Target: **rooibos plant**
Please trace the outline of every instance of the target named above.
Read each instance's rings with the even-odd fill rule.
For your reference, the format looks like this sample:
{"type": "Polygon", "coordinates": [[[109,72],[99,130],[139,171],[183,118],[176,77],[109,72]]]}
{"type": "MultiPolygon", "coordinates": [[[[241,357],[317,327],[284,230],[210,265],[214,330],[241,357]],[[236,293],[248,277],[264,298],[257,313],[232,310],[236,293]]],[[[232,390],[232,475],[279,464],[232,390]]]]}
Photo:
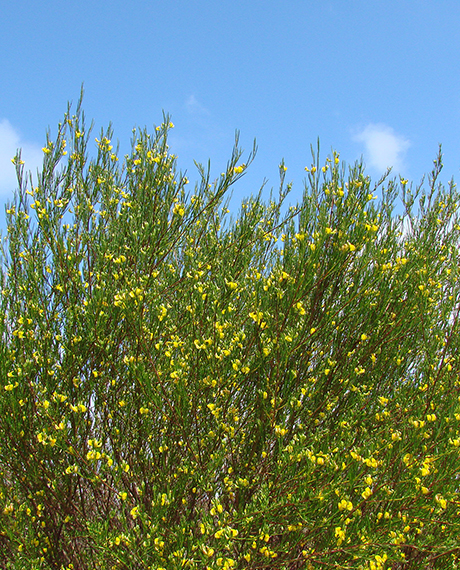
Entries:
{"type": "Polygon", "coordinates": [[[421,187],[412,194],[402,179],[404,215],[396,215],[393,208],[400,190],[395,182],[384,178],[373,188],[360,163],[346,173],[335,153],[321,166],[314,156],[301,202],[287,210],[282,208],[289,191],[282,162],[280,194],[264,199],[262,192],[244,201],[235,220],[229,217],[226,200],[229,188],[243,175],[254,154],[243,165],[237,144],[223,175],[210,185],[208,171],[200,167],[201,182],[191,191],[167,147],[169,117],[151,134],[135,131],[131,153],[120,166],[110,128],[96,139],[97,156],[90,158],[90,135],[79,102],[75,115],[67,112],[54,141],[47,138],[42,169],[36,182],[25,178],[20,154],[15,157],[19,188],[7,211],[8,228],[3,257],[0,423],[0,561],[4,568],[210,568],[357,568],[373,570],[457,567],[459,526],[458,482],[460,437],[459,364],[458,194],[453,183],[446,189],[436,181],[442,164],[438,158],[425,194],[421,187]]]}

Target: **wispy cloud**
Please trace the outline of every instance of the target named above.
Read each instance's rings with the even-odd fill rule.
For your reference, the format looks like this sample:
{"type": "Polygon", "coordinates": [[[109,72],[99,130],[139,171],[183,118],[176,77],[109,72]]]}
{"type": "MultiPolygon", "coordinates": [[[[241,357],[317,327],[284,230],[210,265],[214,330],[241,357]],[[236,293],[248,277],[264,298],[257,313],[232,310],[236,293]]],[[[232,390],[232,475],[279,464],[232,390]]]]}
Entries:
{"type": "Polygon", "coordinates": [[[355,142],[364,143],[364,158],[367,166],[380,171],[385,171],[388,167],[392,167],[395,172],[400,172],[404,167],[404,160],[407,149],[410,147],[410,141],[403,136],[395,132],[393,128],[385,124],[381,123],[375,124],[371,123],[354,134],[353,139],[355,142]]]}
{"type": "Polygon", "coordinates": [[[201,104],[196,98],[194,94],[189,96],[186,102],[186,108],[189,114],[196,116],[197,115],[209,115],[208,109],[201,104]]]}
{"type": "Polygon", "coordinates": [[[6,119],[0,119],[0,194],[4,196],[12,194],[17,186],[16,174],[14,166],[10,160],[15,156],[18,148],[22,149],[22,159],[25,163],[25,167],[27,171],[31,170],[34,174],[41,165],[43,154],[40,147],[37,145],[23,140],[18,130],[6,119]]]}

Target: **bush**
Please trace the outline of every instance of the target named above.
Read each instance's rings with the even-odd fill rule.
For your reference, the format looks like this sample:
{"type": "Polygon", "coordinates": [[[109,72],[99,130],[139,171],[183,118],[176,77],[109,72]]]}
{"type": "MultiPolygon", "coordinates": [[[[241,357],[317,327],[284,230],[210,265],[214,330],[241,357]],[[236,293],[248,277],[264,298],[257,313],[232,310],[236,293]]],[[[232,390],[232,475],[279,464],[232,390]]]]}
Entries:
{"type": "Polygon", "coordinates": [[[299,205],[283,207],[290,190],[282,163],[280,193],[264,199],[262,192],[244,201],[235,220],[228,215],[228,192],[253,159],[253,152],[243,165],[237,142],[225,172],[211,185],[208,171],[200,166],[201,182],[191,191],[167,147],[169,118],[151,134],[135,131],[131,151],[120,167],[110,128],[97,137],[97,157],[89,159],[90,128],[86,128],[80,101],[73,116],[69,108],[53,142],[48,135],[42,170],[35,185],[24,174],[20,153],[15,157],[19,186],[14,202],[7,207],[8,233],[4,249],[1,305],[0,490],[0,564],[5,568],[107,569],[242,568],[314,569],[319,568],[388,569],[455,568],[459,553],[460,517],[458,491],[460,435],[459,372],[459,195],[452,183],[447,189],[437,182],[442,160],[437,158],[426,192],[384,177],[373,187],[361,163],[346,171],[335,153],[321,167],[315,154],[299,205]],[[405,214],[393,212],[400,195],[405,214]]]}

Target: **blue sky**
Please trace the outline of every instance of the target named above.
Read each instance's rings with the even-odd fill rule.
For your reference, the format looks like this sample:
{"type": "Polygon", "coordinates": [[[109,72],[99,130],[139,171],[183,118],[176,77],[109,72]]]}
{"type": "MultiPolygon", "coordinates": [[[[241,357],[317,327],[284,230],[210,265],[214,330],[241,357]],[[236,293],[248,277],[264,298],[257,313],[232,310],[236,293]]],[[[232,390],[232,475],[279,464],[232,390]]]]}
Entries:
{"type": "Polygon", "coordinates": [[[417,183],[430,170],[440,142],[444,152],[444,182],[460,176],[460,3],[456,0],[283,0],[230,0],[143,0],[77,0],[19,0],[3,3],[0,24],[0,206],[11,197],[15,186],[14,169],[10,161],[17,147],[22,147],[27,168],[35,170],[40,163],[47,129],[54,133],[70,99],[76,103],[82,82],[85,88],[84,111],[95,123],[94,137],[111,121],[123,155],[129,150],[133,126],[152,129],[162,121],[162,111],[170,113],[175,126],[170,139],[170,150],[178,155],[179,166],[193,183],[198,177],[192,160],[205,163],[210,159],[212,175],[220,174],[230,157],[236,128],[241,132],[240,144],[249,152],[255,138],[259,149],[255,162],[234,189],[236,205],[242,197],[258,191],[264,179],[268,179],[267,189],[278,186],[278,165],[284,157],[288,181],[293,181],[292,202],[301,196],[306,167],[311,164],[310,146],[320,139],[323,160],[334,148],[348,164],[363,156],[370,176],[375,180],[391,165],[395,173],[417,183]]]}

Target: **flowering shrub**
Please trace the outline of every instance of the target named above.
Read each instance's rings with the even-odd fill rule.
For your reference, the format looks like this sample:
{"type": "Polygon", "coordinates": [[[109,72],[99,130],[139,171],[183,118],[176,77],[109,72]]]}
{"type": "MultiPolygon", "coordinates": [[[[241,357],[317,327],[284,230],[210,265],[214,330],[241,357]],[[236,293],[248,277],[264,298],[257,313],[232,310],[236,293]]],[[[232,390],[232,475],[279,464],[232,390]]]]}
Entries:
{"type": "Polygon", "coordinates": [[[97,157],[89,158],[91,137],[79,105],[74,115],[68,111],[54,141],[48,138],[37,183],[25,178],[20,154],[15,157],[19,188],[7,211],[8,233],[3,252],[0,364],[0,565],[5,568],[106,569],[304,569],[347,568],[373,570],[457,567],[460,534],[459,459],[460,444],[458,194],[453,184],[446,189],[437,182],[442,160],[437,158],[426,191],[384,178],[374,188],[359,164],[346,173],[336,153],[321,166],[316,157],[308,170],[303,199],[295,207],[283,207],[291,186],[285,184],[286,166],[280,165],[280,193],[265,199],[261,193],[244,201],[235,219],[228,216],[227,192],[249,166],[253,153],[243,164],[237,144],[225,172],[211,185],[208,172],[201,168],[201,182],[190,190],[167,146],[169,118],[151,134],[135,131],[131,153],[121,167],[108,130],[96,138],[97,157]],[[397,216],[392,209],[399,194],[406,211],[397,216]]]}

